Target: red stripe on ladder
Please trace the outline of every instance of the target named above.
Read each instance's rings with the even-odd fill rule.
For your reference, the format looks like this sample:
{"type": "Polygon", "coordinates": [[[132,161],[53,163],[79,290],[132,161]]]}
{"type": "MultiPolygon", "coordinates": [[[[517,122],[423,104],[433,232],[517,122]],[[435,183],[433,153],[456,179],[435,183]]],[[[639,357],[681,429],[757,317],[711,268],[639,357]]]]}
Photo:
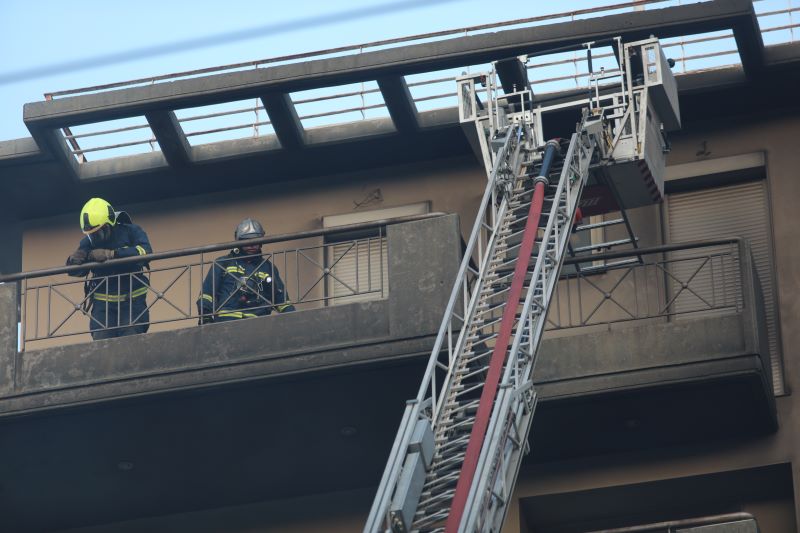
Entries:
{"type": "Polygon", "coordinates": [[[518,306],[537,235],[544,199],[544,183],[537,181],[527,220],[507,302],[501,321],[500,329],[492,355],[486,380],[482,392],[476,416],[468,444],[445,529],[445,533],[456,533],[461,522],[470,488],[472,484],[495,398],[505,360],[518,306]]]}

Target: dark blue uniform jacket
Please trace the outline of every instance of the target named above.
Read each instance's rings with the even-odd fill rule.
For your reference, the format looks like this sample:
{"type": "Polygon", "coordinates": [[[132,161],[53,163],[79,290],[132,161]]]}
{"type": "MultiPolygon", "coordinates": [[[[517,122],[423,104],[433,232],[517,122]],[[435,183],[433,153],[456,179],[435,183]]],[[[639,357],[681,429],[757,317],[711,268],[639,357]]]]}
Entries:
{"type": "Polygon", "coordinates": [[[207,275],[203,284],[203,293],[198,301],[198,308],[203,315],[209,316],[213,314],[219,317],[236,318],[244,318],[268,315],[273,308],[280,312],[286,312],[295,310],[289,301],[277,268],[267,259],[260,256],[242,258],[242,254],[235,250],[225,256],[217,259],[207,275]]]}
{"type": "MultiPolygon", "coordinates": [[[[112,302],[119,301],[126,301],[130,297],[134,298],[145,295],[148,289],[146,285],[147,279],[143,274],[130,274],[136,272],[140,272],[149,265],[143,256],[143,261],[118,265],[111,265],[92,268],[91,273],[95,279],[92,296],[95,300],[112,302]],[[106,280],[96,279],[109,276],[106,280]]],[[[118,221],[112,228],[111,235],[107,242],[93,244],[86,235],[80,241],[79,248],[87,252],[97,248],[115,249],[115,258],[152,255],[152,250],[148,237],[142,228],[135,224],[118,221]]],[[[89,269],[70,273],[69,275],[79,277],[88,275],[89,269]]]]}

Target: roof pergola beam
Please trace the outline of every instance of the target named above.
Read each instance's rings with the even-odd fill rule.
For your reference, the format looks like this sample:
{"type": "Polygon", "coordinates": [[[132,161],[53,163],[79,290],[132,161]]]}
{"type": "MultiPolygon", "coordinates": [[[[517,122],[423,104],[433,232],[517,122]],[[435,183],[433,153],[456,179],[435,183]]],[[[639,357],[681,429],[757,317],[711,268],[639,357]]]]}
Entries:
{"type": "Polygon", "coordinates": [[[274,93],[273,92],[262,95],[261,99],[267,112],[276,135],[283,148],[291,150],[301,148],[305,145],[305,130],[299,118],[294,105],[289,94],[283,93],[274,93]]]}
{"type": "Polygon", "coordinates": [[[417,109],[404,77],[400,75],[392,75],[378,78],[377,82],[388,110],[396,129],[402,133],[411,132],[416,131],[419,127],[417,109]]]}
{"type": "Polygon", "coordinates": [[[33,138],[40,150],[48,152],[52,154],[54,159],[59,163],[64,172],[73,182],[78,183],[80,180],[80,166],[68,143],[67,139],[62,135],[59,128],[29,128],[33,138]]]}
{"type": "Polygon", "coordinates": [[[157,110],[144,114],[164,156],[170,166],[178,168],[185,166],[191,163],[191,153],[192,149],[184,133],[174,112],[170,111],[157,110]]]}
{"type": "Polygon", "coordinates": [[[745,16],[739,17],[732,27],[739,54],[743,68],[748,79],[756,79],[763,71],[765,66],[764,49],[763,39],[754,9],[751,3],[752,16],[749,17],[745,16]]]}
{"type": "Polygon", "coordinates": [[[496,62],[496,70],[501,82],[504,93],[507,94],[528,89],[533,93],[528,76],[526,66],[518,57],[503,60],[496,62]]]}

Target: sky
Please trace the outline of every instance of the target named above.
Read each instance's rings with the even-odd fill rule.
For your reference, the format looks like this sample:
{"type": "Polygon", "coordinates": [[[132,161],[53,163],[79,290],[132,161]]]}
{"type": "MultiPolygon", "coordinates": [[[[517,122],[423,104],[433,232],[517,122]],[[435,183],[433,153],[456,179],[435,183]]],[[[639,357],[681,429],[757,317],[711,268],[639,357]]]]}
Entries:
{"type": "MultiPolygon", "coordinates": [[[[0,65],[0,140],[31,136],[22,120],[24,103],[42,100],[44,93],[308,51],[486,23],[586,8],[625,0],[573,0],[549,3],[526,0],[508,0],[495,4],[480,0],[297,0],[290,2],[239,0],[214,1],[202,0],[138,0],[134,2],[110,2],[106,0],[74,0],[70,2],[47,0],[1,0],[0,5],[0,50],[4,51],[0,65]],[[136,56],[131,61],[112,56],[136,56]]],[[[765,4],[788,5],[799,0],[765,0],[765,4]]]]}

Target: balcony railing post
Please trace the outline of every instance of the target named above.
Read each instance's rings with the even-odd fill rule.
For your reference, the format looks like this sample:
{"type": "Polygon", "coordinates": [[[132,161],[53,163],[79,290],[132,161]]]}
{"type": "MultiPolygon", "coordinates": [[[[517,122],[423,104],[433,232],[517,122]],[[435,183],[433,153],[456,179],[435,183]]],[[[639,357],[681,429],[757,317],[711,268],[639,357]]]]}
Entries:
{"type": "Polygon", "coordinates": [[[753,284],[759,282],[758,276],[754,266],[754,261],[750,244],[744,239],[738,239],[735,245],[737,254],[735,258],[732,258],[734,262],[734,283],[738,285],[742,297],[741,300],[734,294],[737,310],[752,308],[756,297],[753,293],[753,284]],[[753,283],[746,283],[744,281],[752,279],[753,283]]]}

